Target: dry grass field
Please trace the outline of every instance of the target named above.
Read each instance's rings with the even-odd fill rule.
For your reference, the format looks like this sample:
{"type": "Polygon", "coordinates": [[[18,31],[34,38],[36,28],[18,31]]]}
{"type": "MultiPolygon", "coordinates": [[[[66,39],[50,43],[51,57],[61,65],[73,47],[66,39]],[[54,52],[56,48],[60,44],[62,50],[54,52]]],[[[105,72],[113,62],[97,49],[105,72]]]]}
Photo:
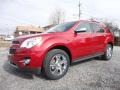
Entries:
{"type": "Polygon", "coordinates": [[[9,47],[11,43],[11,41],[5,41],[1,39],[0,40],[0,48],[3,47],[9,47]]]}

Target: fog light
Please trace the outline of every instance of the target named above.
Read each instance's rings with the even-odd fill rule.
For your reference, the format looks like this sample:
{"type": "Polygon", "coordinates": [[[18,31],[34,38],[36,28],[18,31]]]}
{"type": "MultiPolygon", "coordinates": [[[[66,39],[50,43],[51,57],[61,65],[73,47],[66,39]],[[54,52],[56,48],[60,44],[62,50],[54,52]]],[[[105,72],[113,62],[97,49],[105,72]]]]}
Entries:
{"type": "Polygon", "coordinates": [[[30,59],[25,59],[24,62],[25,64],[29,64],[30,63],[30,59]]]}

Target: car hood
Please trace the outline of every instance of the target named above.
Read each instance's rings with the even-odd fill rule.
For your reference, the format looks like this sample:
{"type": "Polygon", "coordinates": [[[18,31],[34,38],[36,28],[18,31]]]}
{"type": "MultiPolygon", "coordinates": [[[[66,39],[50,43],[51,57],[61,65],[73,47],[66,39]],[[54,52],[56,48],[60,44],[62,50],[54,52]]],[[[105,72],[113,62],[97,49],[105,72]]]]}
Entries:
{"type": "Polygon", "coordinates": [[[50,36],[57,35],[55,34],[59,35],[59,33],[40,33],[42,34],[37,34],[25,35],[17,37],[12,41],[17,41],[22,42],[27,39],[37,37],[50,36]]]}

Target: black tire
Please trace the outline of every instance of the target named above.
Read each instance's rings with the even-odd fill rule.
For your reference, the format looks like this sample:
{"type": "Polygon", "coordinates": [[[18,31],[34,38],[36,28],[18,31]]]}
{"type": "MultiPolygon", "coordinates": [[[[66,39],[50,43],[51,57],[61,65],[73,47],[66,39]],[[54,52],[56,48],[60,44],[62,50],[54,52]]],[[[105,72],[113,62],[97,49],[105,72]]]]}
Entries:
{"type": "Polygon", "coordinates": [[[101,59],[106,60],[106,61],[111,59],[112,58],[113,50],[113,46],[111,44],[107,44],[105,53],[103,54],[105,55],[102,55],[101,59]],[[108,55],[108,49],[111,49],[111,53],[110,51],[111,55],[108,55]]]}
{"type": "Polygon", "coordinates": [[[60,49],[54,49],[50,51],[49,51],[46,56],[43,64],[44,73],[48,79],[54,80],[62,78],[67,72],[70,64],[70,60],[68,54],[64,51],[60,49]],[[54,71],[54,74],[56,69],[57,72],[55,73],[59,73],[61,71],[62,71],[62,69],[61,69],[60,68],[58,72],[58,68],[60,65],[61,65],[61,68],[66,67],[65,70],[63,68],[64,71],[61,73],[63,74],[57,75],[53,74],[54,71]],[[62,66],[60,63],[62,59],[60,61],[60,59],[61,58],[63,58],[64,56],[65,66],[64,65],[62,66]],[[56,66],[52,67],[51,65],[51,61],[54,62],[54,65],[56,66]],[[59,58],[59,61],[58,61],[56,57],[59,57],[57,55],[61,55],[61,57],[59,58]],[[56,64],[56,61],[58,63],[59,62],[59,66],[56,64]]]}

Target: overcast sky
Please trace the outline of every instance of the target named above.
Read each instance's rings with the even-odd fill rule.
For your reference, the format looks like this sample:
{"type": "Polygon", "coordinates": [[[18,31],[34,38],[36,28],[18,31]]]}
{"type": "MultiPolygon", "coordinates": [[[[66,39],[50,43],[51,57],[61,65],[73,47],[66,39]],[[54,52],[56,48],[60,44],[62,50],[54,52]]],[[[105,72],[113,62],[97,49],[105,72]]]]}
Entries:
{"type": "MultiPolygon", "coordinates": [[[[78,4],[79,0],[0,0],[0,34],[3,33],[10,33],[14,31],[16,26],[17,25],[24,24],[29,25],[27,24],[36,25],[44,26],[49,24],[49,17],[55,10],[59,8],[65,12],[65,20],[68,21],[76,20],[79,18],[77,17],[78,11],[78,4]]],[[[80,0],[81,4],[81,6],[82,14],[81,19],[87,19],[91,17],[104,18],[108,18],[106,19],[114,21],[118,23],[120,22],[120,0],[80,0]]]]}

